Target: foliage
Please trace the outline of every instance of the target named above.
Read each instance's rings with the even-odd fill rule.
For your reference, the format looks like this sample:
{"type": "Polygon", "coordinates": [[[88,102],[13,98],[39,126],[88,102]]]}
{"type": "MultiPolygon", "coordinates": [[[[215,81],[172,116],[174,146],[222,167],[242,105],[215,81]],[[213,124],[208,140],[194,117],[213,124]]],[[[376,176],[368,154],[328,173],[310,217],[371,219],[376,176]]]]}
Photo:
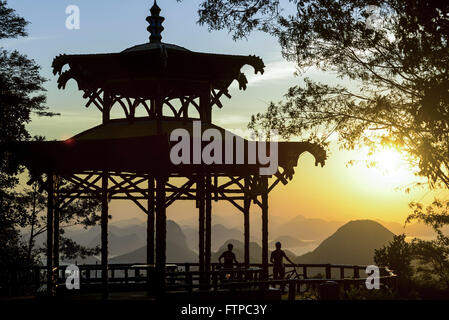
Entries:
{"type": "Polygon", "coordinates": [[[405,234],[400,235],[394,235],[393,240],[386,245],[379,249],[375,249],[374,260],[375,264],[379,266],[386,267],[390,269],[403,281],[409,281],[411,278],[413,273],[412,262],[413,257],[412,254],[412,246],[405,241],[405,234]]]}
{"type": "MultiPolygon", "coordinates": [[[[100,206],[100,201],[93,199],[79,199],[72,202],[59,211],[60,225],[60,244],[59,248],[61,255],[61,259],[75,259],[78,255],[82,258],[100,253],[98,248],[87,248],[78,244],[63,236],[67,227],[80,226],[86,228],[94,225],[98,222],[100,218],[97,214],[100,206]]],[[[47,197],[39,191],[39,185],[36,181],[29,189],[24,190],[21,194],[20,200],[21,206],[26,209],[22,213],[17,215],[17,223],[20,228],[27,231],[28,241],[28,245],[27,249],[28,255],[28,259],[33,259],[34,253],[46,253],[45,248],[35,248],[36,238],[47,231],[46,218],[47,202],[47,197]]],[[[61,185],[61,183],[57,185],[59,190],[71,188],[70,184],[61,185]]]]}
{"type": "Polygon", "coordinates": [[[443,202],[436,199],[433,203],[425,207],[419,203],[411,203],[410,206],[413,211],[406,220],[406,224],[416,220],[432,226],[436,233],[436,239],[432,240],[424,240],[416,238],[409,243],[405,241],[405,235],[399,235],[394,237],[393,241],[380,249],[376,250],[374,260],[377,265],[390,267],[398,276],[401,295],[410,297],[410,292],[418,292],[422,297],[433,298],[440,296],[440,292],[446,292],[449,288],[449,238],[442,232],[441,228],[448,223],[449,216],[447,210],[449,206],[449,202],[443,202]]]}
{"type": "Polygon", "coordinates": [[[23,18],[16,15],[13,9],[7,7],[6,1],[0,1],[0,39],[9,38],[15,38],[19,36],[26,36],[25,27],[27,23],[23,18]]]}
{"type": "Polygon", "coordinates": [[[364,287],[359,286],[355,286],[351,285],[349,289],[344,291],[341,295],[343,300],[394,300],[399,298],[398,294],[393,289],[389,288],[383,288],[380,290],[369,290],[364,287]]]}
{"type": "MultiPolygon", "coordinates": [[[[276,0],[202,0],[199,11],[199,23],[207,25],[210,30],[227,29],[236,39],[243,38],[254,31],[267,32],[278,39],[284,58],[296,63],[298,75],[311,67],[334,74],[341,79],[337,84],[321,83],[306,78],[303,84],[289,88],[283,101],[270,104],[266,112],[253,116],[249,126],[253,128],[277,129],[283,137],[302,136],[328,146],[328,137],[336,132],[340,147],[348,150],[367,145],[372,153],[385,144],[399,148],[412,167],[416,168],[417,175],[427,178],[430,187],[449,188],[449,11],[449,1],[403,0],[292,0],[283,2],[276,0]]],[[[449,223],[448,204],[437,200],[424,210],[421,204],[411,203],[413,212],[407,221],[419,220],[433,227],[437,233],[437,239],[433,241],[414,240],[411,244],[406,244],[404,236],[397,236],[390,245],[377,251],[376,256],[378,263],[387,264],[403,273],[404,280],[410,276],[410,249],[420,262],[417,272],[423,277],[430,279],[437,277],[447,288],[449,268],[448,261],[449,241],[441,232],[441,226],[449,223]]]]}
{"type": "MultiPolygon", "coordinates": [[[[9,52],[0,47],[0,241],[1,269],[4,274],[6,268],[25,268],[31,259],[26,259],[27,255],[25,247],[21,242],[20,233],[17,227],[17,217],[24,214],[25,210],[20,204],[20,194],[15,190],[18,180],[15,174],[20,173],[19,166],[10,166],[9,157],[14,150],[8,147],[10,142],[29,139],[30,136],[25,127],[33,112],[42,113],[46,112],[45,101],[45,96],[41,94],[44,80],[39,74],[39,68],[34,61],[15,51],[9,52]]],[[[7,7],[6,1],[0,1],[0,39],[15,38],[27,35],[25,28],[27,22],[22,18],[16,15],[13,9],[7,7]]]]}
{"type": "Polygon", "coordinates": [[[331,132],[337,132],[340,145],[344,148],[351,149],[365,144],[374,151],[382,144],[391,144],[399,147],[404,151],[412,165],[419,168],[419,175],[427,177],[433,186],[449,186],[449,86],[448,69],[449,3],[414,0],[410,1],[392,0],[365,1],[355,0],[291,0],[289,5],[276,0],[204,0],[200,6],[199,23],[208,25],[211,30],[228,29],[238,39],[255,30],[267,32],[278,38],[284,58],[296,63],[299,74],[311,66],[331,72],[342,78],[345,85],[325,84],[306,79],[305,84],[289,88],[284,101],[271,104],[265,113],[254,116],[249,126],[277,129],[285,138],[299,134],[324,143],[331,132]],[[378,19],[373,19],[372,6],[377,9],[378,19]]]}
{"type": "MultiPolygon", "coordinates": [[[[48,111],[43,85],[45,80],[39,74],[40,68],[33,60],[15,50],[11,51],[0,48],[0,258],[0,287],[11,280],[15,280],[16,275],[28,271],[29,267],[37,263],[37,251],[33,249],[35,236],[46,231],[43,215],[46,205],[44,196],[39,193],[36,184],[31,190],[19,191],[17,187],[19,182],[18,175],[23,173],[23,168],[20,163],[12,161],[14,153],[14,142],[33,139],[26,128],[33,115],[42,116],[53,116],[57,114],[48,111]],[[24,243],[21,234],[21,229],[31,227],[31,236],[28,243],[24,243]]],[[[26,27],[29,23],[16,14],[14,10],[8,7],[7,2],[0,0],[0,40],[27,36],[26,27]]],[[[91,225],[97,222],[95,212],[99,202],[95,200],[74,202],[61,213],[63,224],[76,224],[91,225]]],[[[77,245],[69,240],[61,238],[62,255],[73,256],[76,251],[83,255],[95,253],[97,249],[88,249],[77,245]]]]}
{"type": "Polygon", "coordinates": [[[407,223],[416,220],[424,223],[432,227],[436,233],[436,239],[428,241],[418,239],[414,239],[412,243],[414,254],[419,263],[417,271],[420,278],[429,282],[436,283],[438,287],[445,289],[449,289],[449,238],[442,232],[441,228],[445,225],[449,224],[449,215],[448,211],[449,205],[449,201],[434,200],[434,202],[425,207],[421,204],[417,203],[411,203],[410,206],[413,211],[407,219],[407,223]]]}

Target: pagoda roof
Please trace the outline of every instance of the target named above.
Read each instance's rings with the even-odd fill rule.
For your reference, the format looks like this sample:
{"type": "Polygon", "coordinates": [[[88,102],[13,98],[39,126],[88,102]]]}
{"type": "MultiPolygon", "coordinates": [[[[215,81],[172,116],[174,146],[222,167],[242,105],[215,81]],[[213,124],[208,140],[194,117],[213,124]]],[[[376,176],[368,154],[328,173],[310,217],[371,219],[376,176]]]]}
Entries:
{"type": "MultiPolygon", "coordinates": [[[[159,120],[159,133],[157,129],[157,120],[137,119],[131,123],[125,119],[117,119],[87,130],[64,141],[46,141],[22,142],[15,144],[17,160],[23,164],[34,174],[39,174],[51,171],[62,175],[92,171],[101,171],[137,173],[147,174],[184,175],[208,173],[226,176],[233,175],[259,174],[259,168],[267,166],[259,163],[253,164],[224,164],[224,149],[222,164],[185,164],[173,165],[170,160],[170,151],[172,146],[178,142],[169,142],[169,134],[175,128],[183,128],[192,133],[192,121],[175,119],[169,119],[159,120]]],[[[287,178],[291,179],[299,157],[303,152],[310,152],[315,158],[316,165],[324,165],[326,153],[320,146],[307,142],[278,142],[278,164],[287,174],[287,178]]],[[[202,131],[212,128],[218,129],[223,135],[227,130],[211,124],[201,123],[202,131]]],[[[244,140],[246,153],[248,140],[244,140]]],[[[203,146],[209,142],[203,142],[203,146]]]]}
{"type": "Polygon", "coordinates": [[[60,55],[55,58],[52,65],[54,75],[58,74],[58,88],[64,88],[70,79],[76,80],[79,90],[90,92],[100,89],[106,90],[112,94],[143,98],[149,98],[163,95],[167,96],[199,93],[206,87],[213,89],[226,90],[234,80],[238,81],[240,89],[246,89],[247,80],[245,75],[240,71],[243,66],[248,65],[252,66],[256,74],[260,72],[262,75],[265,66],[261,58],[254,56],[232,55],[194,52],[175,45],[162,43],[148,43],[129,48],[119,53],[60,55]],[[64,70],[67,64],[69,69],[64,70]]]}

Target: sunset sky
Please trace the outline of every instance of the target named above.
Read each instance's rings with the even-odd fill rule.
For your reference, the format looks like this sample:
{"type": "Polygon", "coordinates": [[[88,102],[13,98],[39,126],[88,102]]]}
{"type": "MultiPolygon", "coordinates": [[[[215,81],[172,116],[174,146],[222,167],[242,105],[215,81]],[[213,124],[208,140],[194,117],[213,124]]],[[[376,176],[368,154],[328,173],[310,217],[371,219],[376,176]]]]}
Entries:
{"type": "MultiPolygon", "coordinates": [[[[15,40],[0,40],[0,45],[9,50],[16,49],[34,59],[42,68],[42,75],[49,80],[46,84],[49,108],[53,111],[62,113],[58,118],[35,118],[28,128],[32,134],[45,136],[49,139],[65,139],[101,123],[101,115],[97,109],[84,107],[85,102],[74,81],[69,82],[66,90],[57,90],[56,78],[51,71],[51,64],[54,57],[63,53],[72,54],[118,52],[137,44],[148,42],[147,23],[145,19],[153,2],[149,0],[118,1],[104,0],[63,1],[47,0],[31,1],[27,0],[11,0],[7,3],[32,24],[28,25],[29,37],[15,40]],[[69,30],[65,28],[66,7],[73,4],[78,5],[81,13],[81,30],[69,30]]],[[[396,150],[385,150],[374,158],[379,161],[379,168],[368,168],[363,164],[345,166],[349,160],[366,160],[366,151],[340,151],[333,141],[330,155],[325,168],[315,167],[311,155],[301,157],[293,181],[287,186],[280,185],[270,195],[270,214],[289,216],[301,214],[305,216],[344,221],[351,219],[376,219],[403,222],[408,214],[408,203],[413,200],[427,202],[440,195],[440,191],[430,192],[425,189],[417,189],[408,194],[399,189],[413,182],[414,176],[404,167],[396,150]]],[[[208,32],[207,27],[196,24],[198,1],[186,0],[179,4],[174,0],[157,1],[165,19],[162,41],[179,45],[193,51],[245,55],[254,54],[261,57],[267,66],[264,75],[254,75],[251,68],[244,69],[249,81],[247,91],[239,91],[235,84],[231,89],[232,100],[223,99],[224,109],[215,108],[213,112],[213,123],[237,132],[245,129],[251,114],[264,111],[270,101],[279,101],[290,86],[302,83],[302,78],[306,76],[325,82],[339,81],[331,74],[325,74],[312,68],[298,78],[294,76],[295,67],[281,58],[280,47],[275,39],[265,34],[256,33],[247,39],[235,42],[227,32],[208,32]]],[[[112,214],[124,218],[125,211],[130,217],[143,216],[133,204],[116,203],[112,205],[112,214]]],[[[194,214],[194,205],[182,203],[169,208],[168,218],[194,214]]],[[[214,212],[223,215],[237,213],[230,205],[214,204],[214,212]]]]}

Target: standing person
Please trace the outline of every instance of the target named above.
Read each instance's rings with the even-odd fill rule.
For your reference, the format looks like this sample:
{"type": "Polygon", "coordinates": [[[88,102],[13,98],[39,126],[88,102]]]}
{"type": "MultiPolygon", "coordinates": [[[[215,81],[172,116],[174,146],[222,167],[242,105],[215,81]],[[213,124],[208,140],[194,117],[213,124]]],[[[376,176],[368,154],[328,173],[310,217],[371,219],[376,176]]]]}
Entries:
{"type": "Polygon", "coordinates": [[[228,247],[228,251],[223,252],[218,259],[220,263],[222,263],[222,259],[224,260],[223,267],[226,269],[232,269],[234,264],[234,262],[238,265],[235,254],[232,252],[233,248],[233,246],[230,242],[227,247],[228,247]]]}
{"type": "MultiPolygon", "coordinates": [[[[275,243],[276,249],[271,253],[270,262],[273,263],[273,276],[274,280],[283,279],[284,279],[285,275],[285,267],[283,261],[284,256],[290,263],[294,265],[294,263],[288,258],[283,250],[281,250],[281,244],[279,241],[275,243]]],[[[284,286],[281,286],[281,290],[284,291],[284,286]]]]}
{"type": "Polygon", "coordinates": [[[222,259],[224,260],[223,267],[224,273],[222,273],[220,277],[222,282],[225,282],[230,279],[233,278],[233,273],[228,271],[230,270],[228,269],[233,269],[234,262],[238,265],[235,254],[232,252],[233,248],[233,246],[230,242],[227,247],[228,247],[228,250],[222,253],[218,259],[220,263],[222,263],[222,259]]]}

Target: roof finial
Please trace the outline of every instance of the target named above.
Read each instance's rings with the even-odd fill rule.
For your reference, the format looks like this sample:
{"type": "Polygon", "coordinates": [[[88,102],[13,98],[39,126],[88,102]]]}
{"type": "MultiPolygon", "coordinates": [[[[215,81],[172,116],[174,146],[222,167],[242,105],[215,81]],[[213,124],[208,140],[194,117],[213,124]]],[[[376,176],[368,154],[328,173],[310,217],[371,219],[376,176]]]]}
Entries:
{"type": "Polygon", "coordinates": [[[162,27],[162,22],[166,19],[163,17],[159,16],[161,10],[158,6],[155,0],[153,5],[151,9],[150,8],[151,16],[146,17],[146,21],[151,25],[146,29],[150,32],[150,43],[160,43],[162,38],[161,33],[164,29],[163,25],[162,27]]]}

